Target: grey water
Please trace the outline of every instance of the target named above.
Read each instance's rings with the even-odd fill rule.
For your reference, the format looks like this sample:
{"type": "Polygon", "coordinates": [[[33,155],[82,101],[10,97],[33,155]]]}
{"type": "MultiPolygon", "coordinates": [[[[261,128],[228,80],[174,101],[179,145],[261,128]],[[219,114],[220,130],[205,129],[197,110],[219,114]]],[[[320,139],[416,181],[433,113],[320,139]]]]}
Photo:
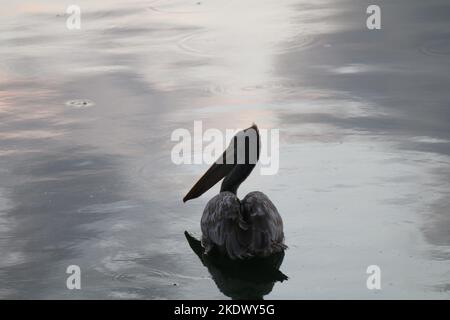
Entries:
{"type": "Polygon", "coordinates": [[[201,120],[205,129],[247,128],[254,121],[260,128],[280,130],[279,169],[276,175],[262,175],[256,169],[239,190],[239,197],[254,189],[265,192],[275,204],[284,219],[287,250],[279,270],[289,279],[264,284],[263,299],[377,299],[450,298],[450,2],[443,0],[381,1],[381,30],[369,30],[366,25],[368,1],[296,0],[277,1],[259,0],[76,1],[81,10],[81,29],[66,28],[68,2],[55,1],[0,1],[0,21],[0,299],[229,299],[242,282],[207,266],[191,248],[183,232],[200,235],[199,221],[205,204],[219,190],[217,186],[198,199],[183,204],[182,199],[208,165],[176,164],[171,160],[172,132],[180,127],[192,131],[195,121],[201,120]],[[69,265],[79,265],[81,272],[81,289],[69,290],[66,285],[69,265]],[[381,269],[381,289],[367,289],[367,268],[373,264],[381,269]]]}

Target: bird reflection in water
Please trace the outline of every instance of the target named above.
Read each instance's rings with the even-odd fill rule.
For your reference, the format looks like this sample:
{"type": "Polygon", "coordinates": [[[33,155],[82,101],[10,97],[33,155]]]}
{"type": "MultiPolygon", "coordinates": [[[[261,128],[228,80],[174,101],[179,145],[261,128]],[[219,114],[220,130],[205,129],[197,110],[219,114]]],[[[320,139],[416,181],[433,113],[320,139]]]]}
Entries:
{"type": "Polygon", "coordinates": [[[218,288],[223,294],[233,299],[246,300],[259,300],[271,292],[276,282],[283,282],[289,278],[279,270],[284,258],[284,250],[266,257],[259,257],[242,260],[234,260],[218,252],[210,252],[205,255],[205,250],[200,241],[195,238],[185,231],[185,236],[190,247],[199,258],[203,265],[207,268],[218,288]]]}

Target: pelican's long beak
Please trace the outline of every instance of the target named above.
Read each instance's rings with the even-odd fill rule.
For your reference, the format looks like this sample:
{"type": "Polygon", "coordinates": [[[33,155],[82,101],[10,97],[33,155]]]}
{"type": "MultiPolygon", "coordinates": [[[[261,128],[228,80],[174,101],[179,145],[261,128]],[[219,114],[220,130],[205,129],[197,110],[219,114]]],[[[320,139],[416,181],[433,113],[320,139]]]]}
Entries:
{"type": "Polygon", "coordinates": [[[226,164],[220,164],[216,162],[210,167],[207,171],[197,182],[183,199],[183,202],[196,198],[200,196],[207,191],[217,183],[229,173],[233,169],[234,165],[226,164]]]}
{"type": "MultiPolygon", "coordinates": [[[[226,149],[221,156],[207,171],[197,182],[183,199],[183,202],[196,198],[200,196],[211,188],[231,172],[236,165],[236,152],[234,149],[234,144],[232,145],[226,149]]],[[[254,124],[241,132],[245,132],[250,129],[254,129],[258,137],[258,146],[259,144],[259,135],[257,126],[254,124]]],[[[258,151],[258,158],[259,156],[259,149],[258,151]]]]}

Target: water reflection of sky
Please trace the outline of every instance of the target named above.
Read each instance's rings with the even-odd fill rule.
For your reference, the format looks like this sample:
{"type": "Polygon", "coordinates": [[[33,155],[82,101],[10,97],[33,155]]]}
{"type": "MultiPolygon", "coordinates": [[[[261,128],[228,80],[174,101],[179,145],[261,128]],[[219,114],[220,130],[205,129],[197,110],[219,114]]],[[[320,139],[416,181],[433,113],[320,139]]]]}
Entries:
{"type": "Polygon", "coordinates": [[[30,298],[223,298],[210,275],[185,243],[184,230],[198,232],[202,209],[217,188],[186,205],[180,201],[205,166],[175,166],[170,162],[171,132],[180,127],[193,130],[193,120],[203,120],[204,128],[243,128],[255,121],[262,128],[280,128],[280,172],[275,176],[260,176],[255,172],[241,188],[240,195],[257,188],[270,196],[283,216],[288,249],[281,269],[290,279],[276,284],[266,298],[448,298],[450,222],[447,208],[450,170],[449,85],[450,44],[448,34],[450,5],[443,1],[399,1],[382,5],[382,31],[365,30],[365,9],[369,3],[346,1],[214,1],[158,1],[107,4],[100,1],[78,1],[82,11],[82,30],[72,31],[65,29],[65,5],[57,1],[3,3],[0,64],[0,296],[30,298]],[[83,290],[75,292],[65,289],[66,267],[71,264],[81,265],[83,290]],[[366,290],[366,268],[375,263],[382,269],[382,290],[377,292],[366,290]],[[86,98],[94,103],[85,108],[65,102],[86,98]]]}

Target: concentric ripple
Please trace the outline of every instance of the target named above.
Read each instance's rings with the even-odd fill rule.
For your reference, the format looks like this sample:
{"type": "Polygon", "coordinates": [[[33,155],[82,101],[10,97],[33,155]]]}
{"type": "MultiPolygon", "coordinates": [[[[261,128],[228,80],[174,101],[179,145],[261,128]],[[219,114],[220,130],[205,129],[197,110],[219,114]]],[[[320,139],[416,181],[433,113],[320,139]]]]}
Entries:
{"type": "Polygon", "coordinates": [[[94,102],[88,99],[76,99],[72,100],[66,101],[65,105],[71,107],[76,108],[88,108],[94,106],[95,104],[94,102]]]}

